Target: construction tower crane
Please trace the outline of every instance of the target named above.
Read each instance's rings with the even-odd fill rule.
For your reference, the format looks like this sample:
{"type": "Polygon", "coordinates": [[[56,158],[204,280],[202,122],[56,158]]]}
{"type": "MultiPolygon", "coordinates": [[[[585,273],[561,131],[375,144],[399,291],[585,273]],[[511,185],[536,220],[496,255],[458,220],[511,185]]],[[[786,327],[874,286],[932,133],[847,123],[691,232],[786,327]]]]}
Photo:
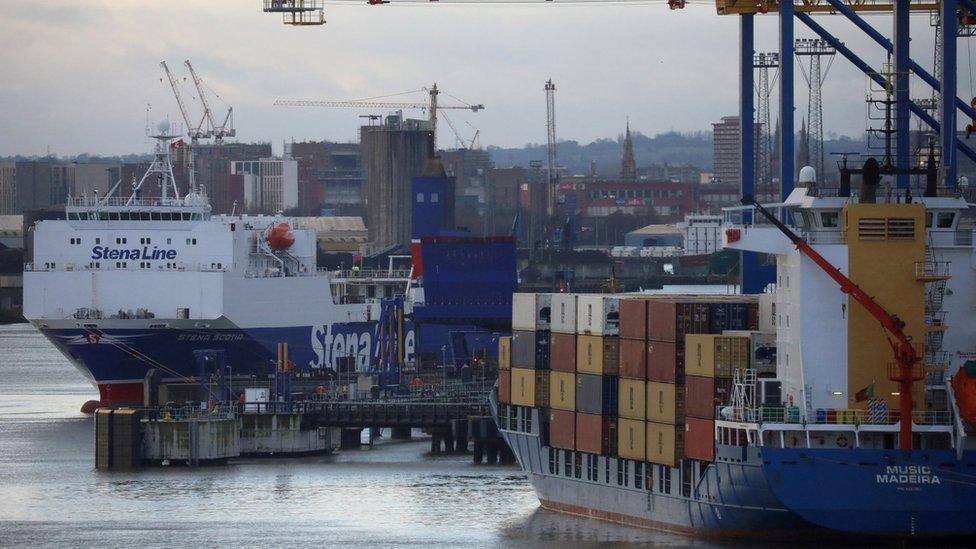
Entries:
{"type": "Polygon", "coordinates": [[[550,78],[545,85],[547,112],[547,216],[552,217],[555,211],[555,190],[558,178],[557,169],[556,137],[554,103],[554,96],[556,87],[550,78]]]}
{"type": "Polygon", "coordinates": [[[376,109],[418,109],[427,111],[436,146],[437,114],[438,110],[466,110],[477,112],[485,108],[483,104],[470,104],[462,102],[447,105],[439,104],[438,96],[441,92],[438,88],[436,82],[428,91],[429,103],[407,102],[390,102],[366,100],[333,101],[327,100],[287,100],[279,99],[274,102],[274,106],[297,107],[322,107],[345,108],[376,109]]]}
{"type": "Polygon", "coordinates": [[[179,87],[170,70],[166,62],[162,61],[160,64],[164,72],[176,100],[182,116],[187,128],[187,134],[191,141],[191,145],[196,145],[201,138],[209,138],[213,136],[212,131],[203,128],[207,120],[207,113],[205,112],[199,123],[195,125],[191,122],[190,117],[180,92],[179,87]]]}
{"type": "Polygon", "coordinates": [[[233,127],[233,107],[229,106],[226,114],[220,125],[215,123],[212,110],[207,99],[202,80],[197,74],[189,60],[185,60],[184,64],[189,71],[193,81],[202,105],[204,109],[204,117],[209,124],[210,128],[209,130],[210,136],[214,138],[216,144],[222,144],[224,137],[235,137],[236,131],[233,127]]]}

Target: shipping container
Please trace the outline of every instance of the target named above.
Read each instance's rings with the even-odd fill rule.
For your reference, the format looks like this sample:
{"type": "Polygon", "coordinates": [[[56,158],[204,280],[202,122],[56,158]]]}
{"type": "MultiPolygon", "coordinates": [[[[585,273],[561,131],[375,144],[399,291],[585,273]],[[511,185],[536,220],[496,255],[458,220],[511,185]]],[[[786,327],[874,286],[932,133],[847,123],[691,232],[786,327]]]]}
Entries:
{"type": "Polygon", "coordinates": [[[535,400],[534,407],[547,408],[549,407],[550,386],[550,372],[547,370],[535,370],[535,400]]]}
{"type": "Polygon", "coordinates": [[[626,378],[643,380],[647,379],[648,342],[644,340],[630,339],[619,338],[619,375],[626,378]]]}
{"type": "Polygon", "coordinates": [[[619,378],[618,387],[618,413],[619,417],[637,420],[644,420],[646,417],[646,397],[647,383],[643,380],[619,378]]]}
{"type": "Polygon", "coordinates": [[[745,369],[749,367],[750,337],[707,334],[689,334],[685,342],[685,371],[687,375],[693,375],[709,377],[732,377],[735,369],[745,369]]]}
{"type": "Polygon", "coordinates": [[[575,450],[575,442],[576,416],[575,412],[571,411],[552,409],[549,415],[549,443],[551,447],[569,450],[575,450]]]}
{"type": "Polygon", "coordinates": [[[645,461],[646,453],[646,425],[644,421],[631,419],[619,418],[617,425],[618,436],[617,449],[617,455],[622,458],[641,461],[645,461]]]}
{"type": "Polygon", "coordinates": [[[656,341],[683,342],[685,334],[702,333],[709,333],[709,308],[708,303],[696,301],[680,301],[659,299],[648,301],[648,339],[656,341]]]}
{"type": "Polygon", "coordinates": [[[715,408],[719,403],[716,398],[716,387],[715,378],[709,377],[688,375],[685,379],[685,407],[687,416],[705,419],[714,419],[715,415],[715,408]]]}
{"type": "Polygon", "coordinates": [[[647,345],[647,380],[671,383],[678,383],[684,374],[684,346],[673,342],[649,341],[647,345]]]}
{"type": "Polygon", "coordinates": [[[550,331],[513,331],[511,347],[511,367],[520,368],[549,369],[550,331]]]}
{"type": "Polygon", "coordinates": [[[498,399],[499,403],[503,403],[507,404],[511,403],[511,370],[499,370],[499,380],[498,399]]]}
{"type": "Polygon", "coordinates": [[[617,447],[616,418],[611,416],[576,412],[576,450],[578,451],[607,456],[616,456],[617,447]]]}
{"type": "Polygon", "coordinates": [[[576,371],[577,347],[576,335],[572,333],[571,334],[552,332],[550,335],[550,370],[573,373],[576,371]]]}
{"type": "Polygon", "coordinates": [[[551,318],[550,329],[554,332],[576,334],[576,328],[577,294],[556,293],[552,294],[551,311],[551,318]]]}
{"type": "Polygon", "coordinates": [[[515,293],[512,297],[512,326],[513,330],[533,331],[550,329],[551,294],[545,293],[515,293]]]}
{"type": "Polygon", "coordinates": [[[650,422],[646,422],[646,460],[653,463],[674,467],[681,458],[684,452],[684,426],[650,422]]]}
{"type": "Polygon", "coordinates": [[[758,305],[755,300],[747,302],[732,302],[726,301],[709,304],[709,332],[716,334],[721,333],[726,330],[753,330],[758,329],[758,319],[757,315],[758,305]]]}
{"type": "Polygon", "coordinates": [[[498,366],[499,370],[511,370],[511,348],[512,336],[503,336],[499,338],[498,361],[498,366]]]}
{"type": "Polygon", "coordinates": [[[597,294],[591,295],[584,294],[577,297],[576,332],[580,334],[614,336],[619,334],[619,298],[597,294]]]}
{"type": "Polygon", "coordinates": [[[776,308],[775,301],[776,293],[765,293],[759,295],[758,302],[759,311],[758,312],[758,323],[757,330],[764,332],[775,332],[775,316],[776,308]]]}
{"type": "Polygon", "coordinates": [[[619,303],[619,334],[621,338],[645,340],[647,337],[647,331],[648,299],[635,297],[631,298],[621,299],[619,303]]]}
{"type": "Polygon", "coordinates": [[[757,374],[776,374],[776,358],[777,352],[775,332],[747,331],[725,331],[722,335],[739,336],[747,336],[750,340],[750,354],[748,367],[757,371],[757,374]]]}
{"type": "Polygon", "coordinates": [[[536,395],[536,370],[521,368],[513,368],[511,371],[511,403],[516,405],[534,407],[536,395]]]}
{"type": "Polygon", "coordinates": [[[664,424],[679,424],[683,421],[685,414],[685,408],[684,393],[681,387],[675,384],[658,382],[647,382],[646,399],[647,406],[646,411],[646,420],[664,424]]]}
{"type": "Polygon", "coordinates": [[[695,418],[690,417],[686,419],[684,441],[684,456],[689,459],[695,459],[705,461],[714,461],[715,457],[715,425],[714,420],[695,418]]]}
{"type": "Polygon", "coordinates": [[[613,416],[617,415],[618,401],[618,378],[614,376],[602,376],[586,374],[576,374],[576,410],[580,412],[613,416]]]}
{"type": "Polygon", "coordinates": [[[577,351],[576,368],[577,372],[601,375],[619,375],[619,338],[588,335],[577,335],[577,351]]]}
{"type": "Polygon", "coordinates": [[[549,382],[549,406],[554,409],[574,411],[576,401],[575,397],[576,389],[576,385],[575,374],[557,371],[551,371],[549,382]]]}

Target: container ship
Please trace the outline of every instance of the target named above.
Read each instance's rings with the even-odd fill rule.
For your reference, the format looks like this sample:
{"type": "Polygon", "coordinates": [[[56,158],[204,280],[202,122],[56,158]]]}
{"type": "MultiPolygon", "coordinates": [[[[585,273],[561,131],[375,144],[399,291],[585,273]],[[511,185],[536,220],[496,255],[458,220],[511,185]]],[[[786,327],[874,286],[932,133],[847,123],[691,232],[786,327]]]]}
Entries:
{"type": "Polygon", "coordinates": [[[192,187],[182,195],[174,178],[170,151],[176,137],[164,121],[156,127],[154,158],[142,180],[133,182],[130,196],[117,196],[119,184],[105,196],[68,197],[64,219],[38,221],[32,228],[33,256],[24,271],[24,316],[98,388],[101,404],[143,404],[151,378],[161,383],[191,380],[201,375],[193,351],[207,349],[223,350],[234,375],[267,377],[284,350],[289,368],[298,373],[332,372],[375,373],[386,305],[396,301],[405,318],[400,361],[414,365],[423,356],[440,358],[446,345],[455,361],[464,361],[474,348],[495,350],[494,332],[508,329],[508,310],[515,285],[514,244],[510,237],[478,238],[420,235],[413,244],[415,253],[410,264],[374,270],[335,272],[317,269],[316,231],[282,215],[213,215],[207,197],[192,187]],[[475,268],[482,284],[477,294],[456,282],[475,268]]]}
{"type": "Polygon", "coordinates": [[[783,539],[858,535],[905,537],[967,536],[976,531],[976,453],[972,436],[976,413],[976,325],[973,321],[974,285],[973,225],[963,217],[971,205],[950,190],[928,189],[919,195],[877,196],[873,189],[819,189],[810,184],[796,188],[784,202],[767,208],[753,204],[725,211],[723,245],[728,249],[767,254],[776,261],[777,275],[772,291],[756,296],[518,294],[513,301],[513,336],[499,342],[500,380],[491,400],[498,426],[546,509],[636,526],[709,537],[770,537],[783,539]]]}

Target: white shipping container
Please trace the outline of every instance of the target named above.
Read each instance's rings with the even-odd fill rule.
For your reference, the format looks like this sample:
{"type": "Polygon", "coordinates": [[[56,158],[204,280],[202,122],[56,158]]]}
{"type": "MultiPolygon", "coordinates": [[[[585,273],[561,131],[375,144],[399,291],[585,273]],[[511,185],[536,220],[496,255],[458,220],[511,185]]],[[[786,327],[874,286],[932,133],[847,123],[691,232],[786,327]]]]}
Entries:
{"type": "Polygon", "coordinates": [[[552,294],[544,293],[514,293],[513,298],[512,330],[522,330],[533,331],[550,329],[550,314],[552,294]]]}
{"type": "Polygon", "coordinates": [[[750,363],[749,367],[756,370],[758,374],[776,374],[776,333],[772,332],[743,330],[725,330],[722,335],[737,336],[746,336],[750,338],[750,363]]]}
{"type": "Polygon", "coordinates": [[[590,335],[613,336],[619,334],[619,298],[599,294],[585,295],[578,295],[577,303],[576,328],[577,333],[590,335]]]}
{"type": "Polygon", "coordinates": [[[551,310],[551,331],[559,333],[576,333],[577,295],[568,293],[557,293],[552,295],[551,310]]]}

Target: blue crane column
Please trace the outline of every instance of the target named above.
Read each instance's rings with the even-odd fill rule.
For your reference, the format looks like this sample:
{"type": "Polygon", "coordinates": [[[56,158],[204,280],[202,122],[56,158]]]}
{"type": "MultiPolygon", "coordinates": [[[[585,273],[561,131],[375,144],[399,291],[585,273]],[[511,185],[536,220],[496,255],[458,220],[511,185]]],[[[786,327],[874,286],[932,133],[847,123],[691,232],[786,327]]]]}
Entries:
{"type": "MultiPolygon", "coordinates": [[[[740,83],[739,92],[740,189],[742,197],[755,196],[755,165],[754,86],[754,14],[741,14],[740,19],[739,70],[740,83]]],[[[758,255],[754,252],[742,251],[740,257],[741,292],[745,294],[761,293],[767,282],[764,278],[758,255]]],[[[750,223],[751,212],[745,212],[743,222],[750,223]]]]}
{"type": "Polygon", "coordinates": [[[910,23],[909,0],[894,0],[893,50],[894,70],[893,80],[895,139],[895,149],[893,164],[898,171],[895,176],[896,188],[907,188],[910,183],[909,173],[900,173],[910,167],[910,112],[909,107],[910,97],[909,93],[910,47],[910,23]]]}
{"type": "Polygon", "coordinates": [[[942,165],[944,178],[943,185],[953,188],[956,184],[956,106],[957,84],[957,0],[942,0],[940,17],[941,31],[943,42],[942,52],[941,99],[941,129],[942,165]]]}
{"type": "Polygon", "coordinates": [[[779,13],[780,99],[780,148],[781,152],[780,165],[780,175],[781,197],[784,201],[794,188],[794,169],[795,155],[794,144],[795,140],[794,129],[794,13],[793,0],[779,1],[779,13]]]}

